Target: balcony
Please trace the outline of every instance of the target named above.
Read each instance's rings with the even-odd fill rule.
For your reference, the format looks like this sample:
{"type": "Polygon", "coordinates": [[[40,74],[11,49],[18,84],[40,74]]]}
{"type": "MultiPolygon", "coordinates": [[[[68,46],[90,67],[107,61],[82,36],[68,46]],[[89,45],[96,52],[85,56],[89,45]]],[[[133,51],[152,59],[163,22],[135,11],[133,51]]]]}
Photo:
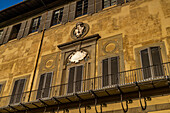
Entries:
{"type": "MultiPolygon", "coordinates": [[[[34,110],[34,112],[39,111],[47,111],[60,110],[79,107],[80,110],[80,101],[81,103],[81,107],[91,105],[98,105],[102,103],[120,101],[121,103],[126,100],[139,98],[140,102],[142,97],[146,103],[146,98],[157,95],[170,93],[169,87],[170,85],[170,62],[168,62],[160,65],[152,66],[144,68],[140,68],[121,72],[118,73],[118,78],[114,78],[112,77],[111,82],[106,83],[107,79],[113,75],[104,76],[100,76],[79,81],[72,83],[72,87],[67,83],[40,90],[35,90],[30,92],[25,92],[21,94],[11,96],[0,97],[0,112],[14,112],[18,111],[22,112],[30,110],[30,111],[34,110]],[[15,99],[14,103],[9,104],[11,99],[11,98],[15,99]],[[72,88],[72,92],[69,91],[69,88],[72,88]],[[38,98],[37,94],[41,95],[38,98]],[[67,108],[64,107],[67,106],[67,108]]],[[[123,106],[121,107],[125,110],[123,106]]],[[[147,106],[143,107],[144,108],[147,106]]]]}

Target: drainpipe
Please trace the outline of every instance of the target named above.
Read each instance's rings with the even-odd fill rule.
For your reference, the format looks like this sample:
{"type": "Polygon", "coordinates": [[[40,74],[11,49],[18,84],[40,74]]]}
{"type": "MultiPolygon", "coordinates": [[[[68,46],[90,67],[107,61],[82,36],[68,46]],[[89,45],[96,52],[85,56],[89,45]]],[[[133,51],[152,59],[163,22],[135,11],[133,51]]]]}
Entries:
{"type": "Polygon", "coordinates": [[[44,37],[45,31],[45,23],[47,19],[48,11],[47,7],[43,1],[44,0],[41,0],[42,4],[46,7],[46,12],[47,10],[45,17],[45,19],[43,27],[41,40],[39,46],[38,50],[38,54],[36,58],[36,62],[35,67],[33,72],[33,76],[30,89],[29,93],[28,102],[30,101],[31,94],[34,82],[35,77],[37,70],[39,60],[41,52],[42,45],[44,37]]]}

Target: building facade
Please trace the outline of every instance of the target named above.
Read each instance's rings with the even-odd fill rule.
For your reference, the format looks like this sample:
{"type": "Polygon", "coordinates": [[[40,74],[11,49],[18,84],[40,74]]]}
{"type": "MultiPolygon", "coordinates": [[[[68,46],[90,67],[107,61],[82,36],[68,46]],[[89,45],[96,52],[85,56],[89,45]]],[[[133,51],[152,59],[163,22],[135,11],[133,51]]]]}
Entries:
{"type": "Polygon", "coordinates": [[[0,113],[13,112],[24,112],[37,112],[43,113],[47,112],[82,113],[125,113],[170,113],[170,103],[170,50],[170,0],[27,0],[6,9],[0,11],[0,98],[0,113]]]}

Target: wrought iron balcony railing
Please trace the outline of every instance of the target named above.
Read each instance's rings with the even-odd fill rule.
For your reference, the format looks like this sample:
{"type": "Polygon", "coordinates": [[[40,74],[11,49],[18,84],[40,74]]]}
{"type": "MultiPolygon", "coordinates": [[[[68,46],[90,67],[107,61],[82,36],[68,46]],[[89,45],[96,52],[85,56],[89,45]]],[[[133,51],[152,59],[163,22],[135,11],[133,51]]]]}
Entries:
{"type": "Polygon", "coordinates": [[[169,80],[170,72],[170,62],[168,62],[160,65],[150,66],[148,67],[135,69],[126,71],[120,72],[114,75],[100,76],[92,78],[86,79],[80,81],[76,81],[72,83],[66,83],[55,86],[49,87],[50,88],[45,88],[40,90],[36,90],[25,92],[21,94],[13,95],[8,96],[0,97],[0,107],[7,111],[9,110],[5,108],[6,106],[11,109],[15,110],[16,108],[12,106],[14,106],[20,104],[20,105],[25,106],[24,103],[31,103],[34,104],[34,102],[41,101],[44,99],[48,100],[54,97],[58,97],[57,98],[65,96],[74,95],[76,92],[76,94],[85,93],[91,91],[95,91],[103,89],[113,88],[117,86],[124,86],[136,83],[142,83],[150,81],[169,80]],[[29,94],[30,96],[30,101],[28,102],[29,94]],[[11,99],[15,99],[12,102],[14,103],[11,103],[11,99]]]}

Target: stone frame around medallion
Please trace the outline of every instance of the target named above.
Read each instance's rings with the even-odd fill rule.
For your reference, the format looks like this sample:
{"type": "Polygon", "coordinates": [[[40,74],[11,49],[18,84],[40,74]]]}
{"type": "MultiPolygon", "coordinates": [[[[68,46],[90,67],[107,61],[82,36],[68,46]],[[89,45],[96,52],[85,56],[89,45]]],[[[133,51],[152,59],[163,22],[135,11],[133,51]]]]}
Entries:
{"type": "Polygon", "coordinates": [[[80,36],[82,37],[77,38],[74,34],[74,32],[76,28],[76,26],[72,29],[71,34],[71,38],[75,40],[78,39],[82,38],[88,33],[90,28],[88,24],[84,23],[83,24],[85,28],[84,33],[80,36]]]}

